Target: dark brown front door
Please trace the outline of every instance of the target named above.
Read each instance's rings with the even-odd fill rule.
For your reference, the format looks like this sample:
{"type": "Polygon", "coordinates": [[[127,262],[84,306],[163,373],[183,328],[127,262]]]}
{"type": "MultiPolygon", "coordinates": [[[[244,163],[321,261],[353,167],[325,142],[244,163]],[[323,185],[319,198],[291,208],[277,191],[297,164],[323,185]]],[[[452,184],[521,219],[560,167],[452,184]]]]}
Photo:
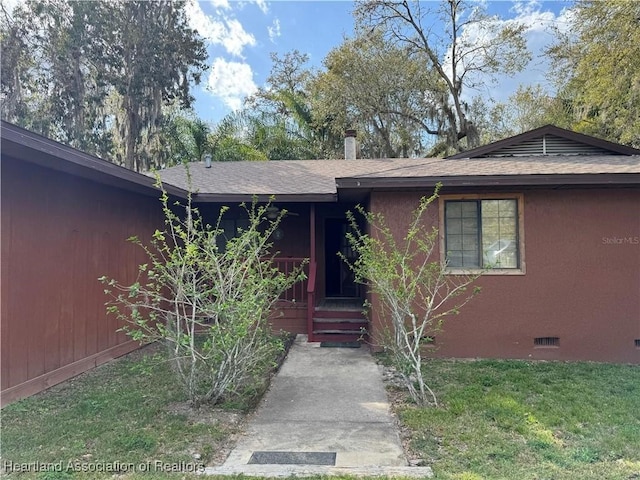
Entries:
{"type": "Polygon", "coordinates": [[[353,273],[337,253],[339,252],[352,262],[355,258],[355,255],[348,243],[346,236],[349,226],[348,221],[343,218],[326,219],[325,225],[326,285],[326,297],[359,297],[359,286],[355,283],[353,273]]]}

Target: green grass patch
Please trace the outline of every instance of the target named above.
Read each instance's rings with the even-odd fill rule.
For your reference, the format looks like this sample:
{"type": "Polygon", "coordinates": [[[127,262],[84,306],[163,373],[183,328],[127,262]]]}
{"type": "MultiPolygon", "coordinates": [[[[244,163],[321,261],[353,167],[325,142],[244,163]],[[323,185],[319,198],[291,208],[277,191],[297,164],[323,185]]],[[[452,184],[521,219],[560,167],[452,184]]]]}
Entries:
{"type": "Polygon", "coordinates": [[[625,479],[640,478],[640,370],[637,366],[588,363],[538,362],[491,360],[471,361],[430,360],[426,367],[431,386],[438,393],[442,408],[416,408],[408,403],[398,407],[399,418],[410,430],[410,445],[414,456],[425,459],[440,479],[594,479],[625,479]]]}
{"type": "Polygon", "coordinates": [[[136,478],[141,470],[151,470],[143,478],[184,478],[184,472],[199,465],[212,463],[238,426],[229,418],[237,418],[237,413],[204,407],[197,411],[189,410],[184,395],[175,381],[162,348],[151,346],[139,352],[101,366],[47,391],[5,407],[2,411],[2,466],[13,471],[8,478],[47,480],[112,478],[114,474],[126,473],[125,478],[136,478]],[[174,464],[182,473],[168,473],[174,464]]]}
{"type": "MultiPolygon", "coordinates": [[[[419,408],[406,402],[397,406],[399,417],[410,432],[409,443],[415,457],[424,459],[434,470],[437,479],[473,480],[492,479],[586,479],[640,479],[640,368],[636,366],[578,363],[485,360],[481,361],[428,360],[427,368],[431,385],[439,396],[442,408],[419,408]]],[[[104,365],[40,394],[5,407],[2,412],[2,464],[28,465],[31,472],[10,474],[9,478],[44,480],[92,479],[113,478],[155,480],[191,478],[187,470],[202,464],[215,464],[238,424],[228,420],[238,412],[203,407],[197,413],[186,408],[184,395],[175,383],[162,349],[152,348],[104,365]]],[[[255,397],[228,404],[245,408],[255,404],[255,397]]]]}

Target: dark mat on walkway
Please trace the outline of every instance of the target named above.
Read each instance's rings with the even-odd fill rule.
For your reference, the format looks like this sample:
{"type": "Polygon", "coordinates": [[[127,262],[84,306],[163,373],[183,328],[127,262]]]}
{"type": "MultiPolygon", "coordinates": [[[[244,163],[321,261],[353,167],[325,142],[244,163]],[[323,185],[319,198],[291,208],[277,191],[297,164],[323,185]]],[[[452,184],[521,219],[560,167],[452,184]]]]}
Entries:
{"type": "Polygon", "coordinates": [[[281,452],[259,451],[253,453],[248,463],[251,464],[265,464],[312,465],[323,465],[334,466],[336,459],[336,452],[281,452]]]}

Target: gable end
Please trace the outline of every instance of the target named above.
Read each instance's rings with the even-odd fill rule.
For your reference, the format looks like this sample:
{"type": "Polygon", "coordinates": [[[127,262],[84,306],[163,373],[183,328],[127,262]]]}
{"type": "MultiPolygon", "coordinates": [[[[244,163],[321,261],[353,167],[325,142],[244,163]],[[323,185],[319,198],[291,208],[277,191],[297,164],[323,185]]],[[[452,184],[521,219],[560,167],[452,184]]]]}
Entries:
{"type": "Polygon", "coordinates": [[[554,135],[548,134],[524,141],[514,145],[508,145],[493,151],[476,157],[478,158],[516,156],[564,155],[607,155],[612,153],[611,151],[594,145],[590,145],[554,135]]]}
{"type": "Polygon", "coordinates": [[[453,159],[516,156],[601,155],[640,155],[640,150],[627,146],[564,129],[551,125],[548,125],[479,147],[452,155],[446,158],[453,159]]]}

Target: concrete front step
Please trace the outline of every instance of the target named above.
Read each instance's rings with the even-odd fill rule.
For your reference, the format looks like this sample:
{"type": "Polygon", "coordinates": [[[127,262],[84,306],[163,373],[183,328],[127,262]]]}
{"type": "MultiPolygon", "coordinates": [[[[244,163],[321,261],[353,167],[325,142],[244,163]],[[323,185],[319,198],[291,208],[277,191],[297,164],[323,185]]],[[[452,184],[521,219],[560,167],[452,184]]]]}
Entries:
{"type": "Polygon", "coordinates": [[[348,317],[345,316],[341,317],[313,317],[314,322],[337,323],[363,323],[368,324],[368,320],[362,317],[354,317],[350,316],[348,317]]]}
{"type": "Polygon", "coordinates": [[[314,330],[314,335],[331,334],[356,335],[362,335],[366,334],[366,330],[364,333],[362,330],[357,329],[357,330],[336,329],[330,330],[332,329],[321,329],[319,330],[314,330]]]}
{"type": "Polygon", "coordinates": [[[369,325],[365,322],[342,323],[328,322],[319,322],[315,321],[313,325],[313,330],[316,331],[332,330],[339,331],[355,331],[359,332],[366,331],[369,325]]]}
{"type": "Polygon", "coordinates": [[[313,342],[329,342],[342,343],[355,342],[363,340],[366,338],[364,335],[359,332],[357,334],[349,333],[331,333],[321,332],[315,333],[314,331],[313,338],[313,342]]]}
{"type": "MultiPolygon", "coordinates": [[[[203,475],[212,475],[260,477],[277,478],[332,476],[349,477],[376,477],[384,479],[397,477],[421,479],[433,477],[433,472],[430,466],[419,467],[403,466],[358,466],[354,467],[303,465],[260,465],[248,464],[246,465],[227,465],[212,467],[205,467],[202,472],[197,472],[203,475]]],[[[366,458],[375,457],[376,453],[370,454],[364,452],[360,455],[366,458]]]]}
{"type": "Polygon", "coordinates": [[[316,309],[314,312],[314,318],[357,318],[364,319],[366,318],[361,311],[341,310],[320,310],[316,309]]]}
{"type": "Polygon", "coordinates": [[[313,321],[313,341],[322,342],[354,342],[363,339],[367,334],[367,330],[369,323],[367,319],[363,316],[361,311],[346,309],[339,310],[335,309],[315,309],[313,321]]]}
{"type": "Polygon", "coordinates": [[[313,326],[314,330],[357,330],[366,329],[370,323],[366,320],[361,318],[313,318],[313,326]]]}

